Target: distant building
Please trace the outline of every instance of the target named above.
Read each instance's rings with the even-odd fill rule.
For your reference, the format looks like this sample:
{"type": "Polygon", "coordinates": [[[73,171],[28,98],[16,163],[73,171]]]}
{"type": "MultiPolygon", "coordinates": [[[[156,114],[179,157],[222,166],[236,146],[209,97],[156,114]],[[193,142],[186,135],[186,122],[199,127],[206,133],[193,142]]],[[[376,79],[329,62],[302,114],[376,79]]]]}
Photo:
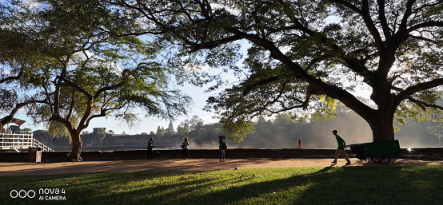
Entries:
{"type": "Polygon", "coordinates": [[[173,126],[172,121],[170,121],[168,128],[170,128],[171,129],[173,134],[175,134],[176,133],[173,126]]]}
{"type": "MultiPolygon", "coordinates": [[[[130,145],[147,145],[150,137],[154,137],[154,143],[158,149],[159,148],[173,147],[182,140],[177,133],[170,137],[158,137],[155,135],[149,135],[145,132],[138,135],[129,135],[125,134],[119,135],[114,135],[107,133],[105,138],[101,139],[96,136],[95,133],[99,128],[94,128],[94,133],[84,134],[80,136],[84,146],[100,146],[117,145],[121,146],[130,145]]],[[[54,138],[47,133],[47,131],[39,130],[34,133],[34,137],[41,142],[46,143],[50,146],[67,146],[71,145],[69,142],[69,137],[63,138],[54,138]]]]}
{"type": "Polygon", "coordinates": [[[149,141],[150,137],[154,137],[154,144],[155,144],[157,148],[161,148],[172,147],[178,143],[179,143],[180,139],[181,138],[177,135],[173,135],[172,137],[159,137],[148,135],[122,135],[118,136],[113,136],[111,141],[110,141],[108,145],[147,145],[148,141],[149,141]]]}

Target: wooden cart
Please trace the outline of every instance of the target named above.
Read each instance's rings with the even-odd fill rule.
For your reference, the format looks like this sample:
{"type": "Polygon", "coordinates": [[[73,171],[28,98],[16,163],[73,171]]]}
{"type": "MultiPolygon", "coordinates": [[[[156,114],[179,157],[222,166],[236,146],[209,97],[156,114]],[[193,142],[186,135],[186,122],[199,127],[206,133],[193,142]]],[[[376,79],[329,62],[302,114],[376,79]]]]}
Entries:
{"type": "Polygon", "coordinates": [[[370,157],[373,162],[376,163],[388,164],[391,160],[391,156],[399,153],[400,149],[400,146],[398,140],[394,140],[392,141],[388,141],[378,142],[359,144],[353,144],[349,145],[351,152],[357,152],[357,153],[356,157],[359,159],[363,159],[368,160],[366,159],[370,157]]]}

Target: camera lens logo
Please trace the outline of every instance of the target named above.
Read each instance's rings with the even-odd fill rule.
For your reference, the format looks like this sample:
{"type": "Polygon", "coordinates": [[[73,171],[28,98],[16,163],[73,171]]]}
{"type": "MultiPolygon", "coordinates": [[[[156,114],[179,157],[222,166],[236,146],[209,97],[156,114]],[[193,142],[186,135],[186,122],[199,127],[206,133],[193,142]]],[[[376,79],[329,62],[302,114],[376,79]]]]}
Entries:
{"type": "Polygon", "coordinates": [[[24,198],[28,197],[29,198],[34,198],[36,194],[35,191],[31,190],[28,191],[24,190],[16,191],[18,190],[12,190],[10,193],[11,198],[18,198],[16,197],[24,198]]]}

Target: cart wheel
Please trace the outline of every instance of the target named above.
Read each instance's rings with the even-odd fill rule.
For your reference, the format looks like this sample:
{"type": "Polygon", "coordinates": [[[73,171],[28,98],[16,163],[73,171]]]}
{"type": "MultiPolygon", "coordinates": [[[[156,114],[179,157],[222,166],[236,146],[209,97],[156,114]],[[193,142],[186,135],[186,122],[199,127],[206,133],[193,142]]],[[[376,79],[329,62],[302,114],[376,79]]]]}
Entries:
{"type": "Polygon", "coordinates": [[[375,163],[379,163],[380,161],[378,156],[371,156],[371,160],[375,163]]]}
{"type": "Polygon", "coordinates": [[[379,162],[383,164],[387,164],[390,163],[391,159],[391,156],[387,153],[383,152],[381,153],[380,153],[377,155],[379,159],[379,162]]]}

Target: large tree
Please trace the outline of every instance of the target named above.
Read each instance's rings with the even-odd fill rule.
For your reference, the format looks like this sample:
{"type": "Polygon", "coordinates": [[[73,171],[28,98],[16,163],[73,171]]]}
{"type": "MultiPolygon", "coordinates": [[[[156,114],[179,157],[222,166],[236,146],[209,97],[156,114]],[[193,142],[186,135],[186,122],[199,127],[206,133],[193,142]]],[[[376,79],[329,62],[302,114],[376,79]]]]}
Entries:
{"type": "MultiPolygon", "coordinates": [[[[137,120],[137,115],[142,109],[147,115],[168,119],[174,119],[177,115],[186,114],[190,102],[190,98],[182,94],[178,90],[170,88],[170,78],[175,74],[170,70],[166,69],[156,58],[156,54],[159,50],[152,44],[146,43],[135,37],[118,35],[122,33],[137,32],[139,27],[125,11],[117,8],[107,7],[100,1],[72,1],[46,0],[21,12],[36,12],[35,19],[23,19],[24,25],[16,29],[24,31],[30,26],[37,34],[39,44],[35,49],[40,51],[34,55],[44,57],[38,70],[32,70],[32,74],[41,77],[39,82],[44,91],[45,99],[39,104],[30,108],[27,113],[37,122],[46,122],[51,127],[63,127],[70,136],[73,144],[72,152],[70,156],[73,161],[80,161],[82,144],[80,133],[87,128],[92,120],[98,117],[114,116],[127,122],[131,123],[137,120]],[[35,22],[29,26],[29,22],[35,22]]],[[[15,6],[23,5],[20,1],[8,2],[15,6]]]]}
{"type": "Polygon", "coordinates": [[[442,69],[443,59],[443,0],[379,0],[375,1],[361,0],[199,0],[166,0],[162,1],[150,0],[111,0],[112,4],[123,6],[130,9],[145,21],[148,29],[144,32],[158,35],[157,41],[170,43],[177,46],[178,55],[201,56],[194,59],[194,63],[206,63],[210,66],[232,68],[240,79],[234,85],[208,100],[210,106],[219,113],[226,128],[240,138],[251,131],[251,120],[260,115],[270,115],[281,112],[305,109],[315,109],[321,116],[328,117],[336,98],[367,121],[372,130],[374,141],[394,140],[393,122],[396,111],[407,109],[414,105],[424,108],[442,108],[434,104],[439,96],[440,87],[443,83],[442,69]],[[372,89],[371,98],[373,105],[365,104],[351,92],[356,88],[365,85],[372,89]],[[247,41],[250,45],[242,67],[233,63],[239,56],[239,43],[247,41]]]}

